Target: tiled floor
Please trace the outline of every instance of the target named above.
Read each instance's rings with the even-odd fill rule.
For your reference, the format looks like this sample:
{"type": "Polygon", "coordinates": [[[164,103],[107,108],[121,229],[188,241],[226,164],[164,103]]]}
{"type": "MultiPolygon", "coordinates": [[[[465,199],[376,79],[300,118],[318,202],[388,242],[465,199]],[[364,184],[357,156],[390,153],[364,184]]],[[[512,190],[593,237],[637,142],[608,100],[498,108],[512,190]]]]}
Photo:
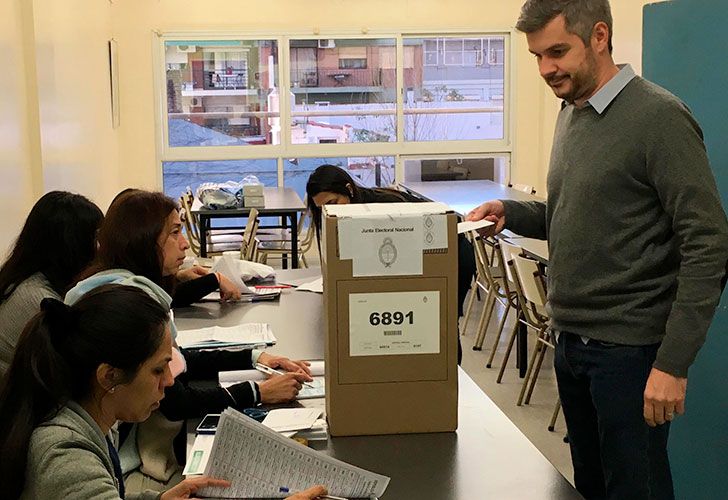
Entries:
{"type": "MultiPolygon", "coordinates": [[[[496,384],[496,377],[500,368],[507,341],[515,316],[511,310],[491,368],[486,368],[498,321],[502,314],[502,308],[496,310],[498,317],[493,316],[486,335],[482,351],[473,351],[472,347],[476,334],[476,330],[483,303],[475,301],[467,329],[461,337],[463,352],[462,367],[477,384],[498,406],[521,431],[568,480],[573,482],[573,474],[568,445],[563,440],[567,430],[561,414],[557,420],[554,432],[549,432],[547,428],[557,397],[557,392],[553,366],[552,350],[548,351],[536,386],[530,404],[519,407],[516,404],[523,380],[518,378],[518,371],[515,365],[515,347],[501,384],[496,384]]],[[[533,343],[534,332],[529,343],[529,356],[533,343]]]]}

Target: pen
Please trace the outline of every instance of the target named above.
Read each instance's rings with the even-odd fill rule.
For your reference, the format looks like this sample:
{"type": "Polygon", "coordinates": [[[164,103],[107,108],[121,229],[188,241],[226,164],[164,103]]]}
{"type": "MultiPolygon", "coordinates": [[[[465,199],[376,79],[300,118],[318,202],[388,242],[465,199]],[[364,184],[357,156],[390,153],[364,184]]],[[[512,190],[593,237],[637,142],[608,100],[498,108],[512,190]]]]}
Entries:
{"type": "MultiPolygon", "coordinates": [[[[284,375],[285,373],[281,371],[267,366],[260,363],[256,363],[255,368],[256,370],[260,371],[269,375],[284,375]]],[[[307,382],[303,382],[303,384],[310,388],[314,388],[314,386],[307,382]]]]}
{"type": "Polygon", "coordinates": [[[347,498],[329,495],[323,495],[321,496],[315,497],[320,500],[328,499],[329,500],[348,500],[347,498]]]}

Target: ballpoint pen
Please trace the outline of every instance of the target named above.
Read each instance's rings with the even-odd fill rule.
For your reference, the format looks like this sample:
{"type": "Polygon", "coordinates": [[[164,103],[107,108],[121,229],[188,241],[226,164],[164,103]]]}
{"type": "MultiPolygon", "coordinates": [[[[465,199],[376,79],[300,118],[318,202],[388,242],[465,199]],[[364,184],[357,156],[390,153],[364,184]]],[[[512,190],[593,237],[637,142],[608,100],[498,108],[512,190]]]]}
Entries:
{"type": "MultiPolygon", "coordinates": [[[[254,368],[259,371],[260,371],[269,375],[283,375],[286,373],[281,371],[267,366],[260,363],[256,363],[254,368]]],[[[312,384],[305,382],[301,382],[305,385],[310,388],[316,388],[312,384]]]]}

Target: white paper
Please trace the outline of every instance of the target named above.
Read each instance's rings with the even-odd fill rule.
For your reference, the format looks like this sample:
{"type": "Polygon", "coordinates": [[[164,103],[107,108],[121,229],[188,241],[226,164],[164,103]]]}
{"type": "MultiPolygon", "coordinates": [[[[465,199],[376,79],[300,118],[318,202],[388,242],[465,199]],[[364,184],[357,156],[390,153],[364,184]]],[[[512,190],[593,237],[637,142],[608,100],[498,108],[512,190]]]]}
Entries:
{"type": "Polygon", "coordinates": [[[228,480],[232,483],[228,488],[210,487],[199,490],[198,495],[204,497],[233,498],[284,498],[292,492],[307,489],[315,483],[325,484],[331,495],[352,498],[367,498],[371,495],[382,496],[389,482],[389,478],[354,466],[327,456],[280,435],[276,432],[232,409],[227,409],[222,413],[215,437],[212,453],[205,470],[205,475],[228,480]]]}
{"type": "Polygon", "coordinates": [[[308,291],[318,293],[323,293],[323,279],[324,278],[320,277],[314,280],[304,283],[298,286],[296,290],[301,291],[308,291]]]}
{"type": "Polygon", "coordinates": [[[344,218],[338,221],[339,254],[341,259],[352,259],[353,276],[416,275],[421,275],[423,271],[423,225],[421,216],[399,217],[344,218]]]}
{"type": "Polygon", "coordinates": [[[250,294],[254,293],[244,282],[241,277],[237,264],[234,259],[228,256],[222,256],[214,265],[212,268],[212,272],[218,272],[227,278],[243,293],[250,294]]]}
{"type": "Polygon", "coordinates": [[[349,345],[350,356],[398,355],[405,354],[431,354],[440,352],[440,298],[438,290],[437,291],[358,293],[349,295],[349,345]]]}
{"type": "Polygon", "coordinates": [[[212,434],[198,434],[196,437],[184,470],[182,474],[185,476],[194,475],[199,475],[203,474],[212,451],[215,436],[212,434]]]}
{"type": "Polygon", "coordinates": [[[200,329],[186,330],[178,331],[176,340],[178,345],[182,347],[199,347],[204,344],[225,343],[261,345],[270,345],[276,343],[276,339],[268,323],[247,323],[229,327],[214,326],[200,329]]]}
{"type": "Polygon", "coordinates": [[[458,234],[464,233],[470,231],[489,226],[494,224],[493,222],[482,219],[478,221],[465,221],[457,223],[457,230],[458,234]]]}
{"type": "Polygon", "coordinates": [[[311,428],[318,418],[321,416],[322,410],[315,408],[282,408],[269,411],[262,423],[265,426],[278,432],[284,432],[297,431],[311,428]]]}

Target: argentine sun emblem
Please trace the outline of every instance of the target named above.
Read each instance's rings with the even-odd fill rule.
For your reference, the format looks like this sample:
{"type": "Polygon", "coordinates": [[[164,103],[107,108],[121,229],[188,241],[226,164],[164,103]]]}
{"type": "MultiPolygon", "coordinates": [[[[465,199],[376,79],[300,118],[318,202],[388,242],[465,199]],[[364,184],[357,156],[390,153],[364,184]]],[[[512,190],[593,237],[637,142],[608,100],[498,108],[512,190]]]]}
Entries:
{"type": "Polygon", "coordinates": [[[397,250],[393,243],[391,238],[384,238],[383,242],[379,249],[378,253],[380,261],[385,267],[389,267],[396,261],[397,257],[397,250]]]}

